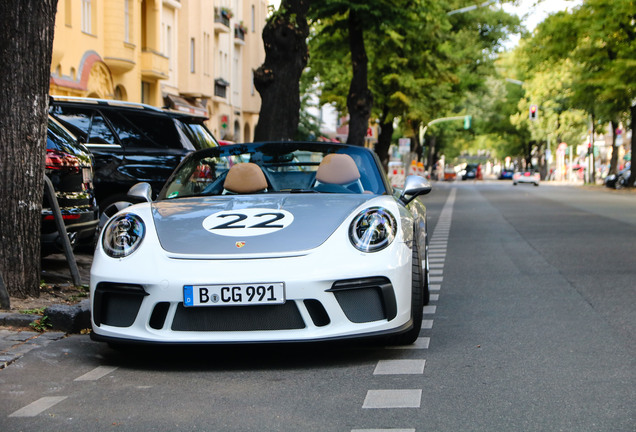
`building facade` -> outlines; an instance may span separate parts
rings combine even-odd
[[[218,139],[237,141],[252,141],[260,107],[260,96],[253,86],[252,71],[263,63],[265,56],[261,34],[267,18],[268,8],[266,0],[59,0],[56,21],[51,68],[50,94],[111,99],[145,103],[207,116],[209,127]]]

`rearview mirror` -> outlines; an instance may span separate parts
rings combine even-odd
[[[429,181],[423,177],[414,175],[411,175],[406,178],[403,191],[399,199],[406,205],[414,199],[419,196],[427,194],[431,192],[432,187]]]
[[[137,198],[143,201],[152,202],[152,190],[151,185],[145,182],[141,182],[132,186],[128,191],[127,195],[130,197]]]

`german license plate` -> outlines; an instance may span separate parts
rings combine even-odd
[[[285,303],[285,291],[283,283],[263,283],[261,284],[231,284],[197,285],[188,285],[184,286],[184,306],[222,306],[245,305],[281,304]]]

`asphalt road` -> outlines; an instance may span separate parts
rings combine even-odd
[[[636,230],[636,195],[558,186],[511,186],[510,182],[473,182],[435,183],[433,192],[422,199],[429,206],[433,299],[425,311],[425,326],[415,347],[394,349],[364,344],[334,344],[242,347],[238,346],[117,352],[80,334],[35,349],[0,372],[0,430],[5,431],[367,431],[636,431],[636,289],[635,248]]]

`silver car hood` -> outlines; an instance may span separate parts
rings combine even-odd
[[[327,239],[358,206],[371,199],[373,195],[325,194],[265,194],[245,196],[241,195],[187,198],[154,202],[151,207],[158,238],[164,250],[171,254],[207,256],[243,256],[272,254],[277,255],[294,255],[317,247]]]

